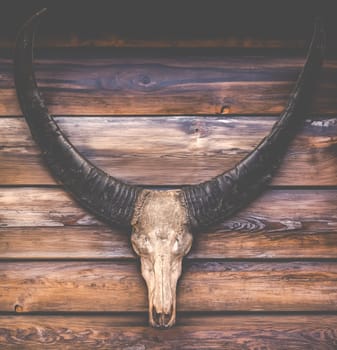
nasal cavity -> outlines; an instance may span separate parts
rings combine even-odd
[[[157,312],[156,308],[154,306],[152,310],[152,315],[153,321],[156,327],[161,328],[165,328],[169,327],[169,324],[171,320],[173,311],[173,307],[172,306],[169,313],[167,313]]]

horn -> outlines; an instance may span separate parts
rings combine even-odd
[[[325,44],[325,34],[321,21],[316,18],[312,39],[308,51],[306,61],[289,99],[288,103],[279,120],[273,127],[269,135],[260,142],[254,150],[230,170],[219,175],[208,181],[196,185],[186,186],[182,188],[183,193],[190,220],[190,225],[195,229],[203,228],[225,219],[246,205],[264,189],[272,177],[279,165],[291,140],[302,121],[312,97],[315,84],[323,56]]]
[[[24,116],[30,128],[33,137],[41,149],[44,158],[55,178],[62,183],[81,205],[106,222],[124,226],[130,227],[136,200],[142,188],[129,185],[107,174],[81,155],[59,128],[53,118],[49,113],[38,89],[35,78],[33,67],[33,45],[35,28],[41,17],[47,10],[43,9],[31,17],[24,25],[17,38],[15,57],[15,84],[18,98]]]

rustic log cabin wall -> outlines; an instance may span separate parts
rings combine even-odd
[[[128,235],[118,229],[107,227],[77,205],[48,172],[19,109],[14,89],[12,56],[15,34],[21,23],[46,2],[18,3],[19,9],[2,1],[0,36],[0,349],[7,349],[297,349],[337,349],[337,337],[337,25],[329,8],[287,2],[275,3],[202,2],[137,4],[114,1],[114,9],[109,11],[106,3],[70,5],[50,3],[49,16],[41,24],[37,40],[36,65],[37,78],[51,112],[70,139],[88,158],[111,174],[137,184],[168,187],[205,180],[231,167],[244,156],[266,135],[282,111],[302,65],[315,13],[322,12],[328,31],[326,56],[317,90],[304,126],[289,149],[281,168],[264,194],[236,216],[205,232],[196,235],[192,251],[185,259],[183,275],[178,286],[178,324],[170,330],[160,331],[148,327],[146,286],[141,277],[139,263],[131,248]]]

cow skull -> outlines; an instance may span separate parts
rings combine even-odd
[[[176,288],[178,279],[181,274],[183,256],[187,254],[192,244],[192,231],[199,230],[223,220],[236,212],[259,194],[265,187],[276,170],[306,111],[313,89],[315,80],[321,61],[324,42],[324,34],[321,23],[317,21],[305,65],[300,75],[287,105],[279,120],[274,126],[268,136],[262,140],[254,150],[229,171],[225,172],[210,180],[197,185],[185,186],[178,190],[147,190],[142,187],[130,185],[107,174],[95,166],[78,151],[65,136],[49,113],[37,87],[33,67],[33,40],[35,27],[40,17],[46,10],[42,10],[27,21],[18,35],[15,58],[15,81],[17,93],[21,108],[35,140],[40,147],[44,158],[55,178],[62,183],[80,204],[107,223],[121,225],[132,229],[131,241],[135,252],[140,256],[142,273],[148,288],[149,312],[151,325],[157,327],[170,327],[175,323],[176,303]]]
[[[144,191],[137,201],[134,216],[132,222],[133,231],[131,238],[132,245],[136,253],[140,256],[142,275],[146,282],[148,290],[149,312],[149,318],[151,326],[160,327],[170,327],[175,323],[176,307],[176,290],[177,282],[181,274],[183,257],[189,252],[192,244],[192,235],[189,230],[187,209],[183,202],[183,197],[181,191],[172,191]]]

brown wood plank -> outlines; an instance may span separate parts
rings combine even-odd
[[[187,255],[187,259],[278,259],[285,258],[318,259],[337,258],[337,231],[336,224],[330,228],[328,224],[307,224],[313,231],[303,227],[299,221],[283,221],[278,229],[257,218],[247,221],[235,217],[230,223],[226,223],[222,226],[213,228],[208,231],[195,236],[191,252]],[[0,228],[0,259],[7,259],[134,259],[135,257],[127,234],[114,228],[86,226],[82,227],[66,226],[64,227],[22,227]]]
[[[337,198],[337,190],[273,190],[266,193],[237,215],[206,232],[196,235],[191,253],[187,258],[203,258],[207,259],[224,258],[335,258],[337,254],[337,220],[336,216]],[[7,259],[74,259],[80,258],[91,259],[113,259],[134,258],[127,233],[113,228],[106,227],[76,205],[64,191],[56,189],[16,188],[1,188],[0,193],[0,258]]]
[[[171,185],[201,182],[228,170],[258,144],[263,137],[268,134],[273,124],[279,118],[273,117],[171,117],[164,117],[57,117],[60,126],[82,153],[98,166],[113,175],[131,183],[161,185]],[[273,185],[337,185],[337,118],[327,117],[320,120],[308,120],[303,129],[296,137],[277,175],[273,181]],[[39,152],[31,138],[27,125],[22,118],[0,118],[0,161],[1,165],[0,185],[56,184],[43,164]]]
[[[269,190],[254,201],[244,210],[238,214],[239,221],[234,221],[234,218],[226,221],[231,229],[252,224],[254,227],[254,220],[262,228],[269,224],[273,229],[278,229],[285,225],[290,228],[297,229],[310,226],[323,229],[329,227],[334,228],[336,224],[336,218],[337,190]],[[19,188],[0,188],[0,215],[2,227],[55,226],[99,225],[100,223],[87,212],[80,208],[66,192],[57,188]]]
[[[181,311],[322,311],[337,311],[337,262],[284,262],[280,263],[244,262],[215,262],[185,262],[183,275],[179,283],[177,294],[177,308]],[[84,311],[98,312],[107,311],[122,312],[145,311],[147,307],[147,294],[145,284],[141,277],[139,264],[134,262],[1,262],[0,267],[1,282],[0,287],[0,310],[8,312],[14,311],[27,312],[35,311],[52,312],[70,312]]]
[[[278,57],[270,56],[250,57],[246,55],[230,56],[167,55],[168,57],[146,55],[142,54],[130,56],[120,54],[116,57],[111,53],[108,58],[100,57],[87,58],[59,56],[55,53],[55,59],[39,59],[35,64],[38,82],[43,92],[51,113],[64,115],[141,114],[151,115],[180,114],[280,114],[284,108],[304,61],[304,57],[283,56]],[[337,113],[337,91],[335,87],[336,75],[336,59],[329,59],[324,62],[324,67],[312,108],[313,113]],[[0,115],[4,116],[21,115],[14,88],[12,61],[7,59],[0,59]]]
[[[158,350],[224,350],[255,350],[259,349],[270,350],[305,350],[309,349],[322,350],[335,350],[337,340],[337,317],[333,315],[295,316],[265,316],[233,315],[209,316],[181,316],[178,320],[178,325],[171,329],[163,331],[154,329],[146,326],[144,317],[135,315],[131,316],[121,316],[0,316],[0,345],[2,349],[30,349],[34,350],[57,349],[73,350],[74,348],[123,350],[127,349]]]

